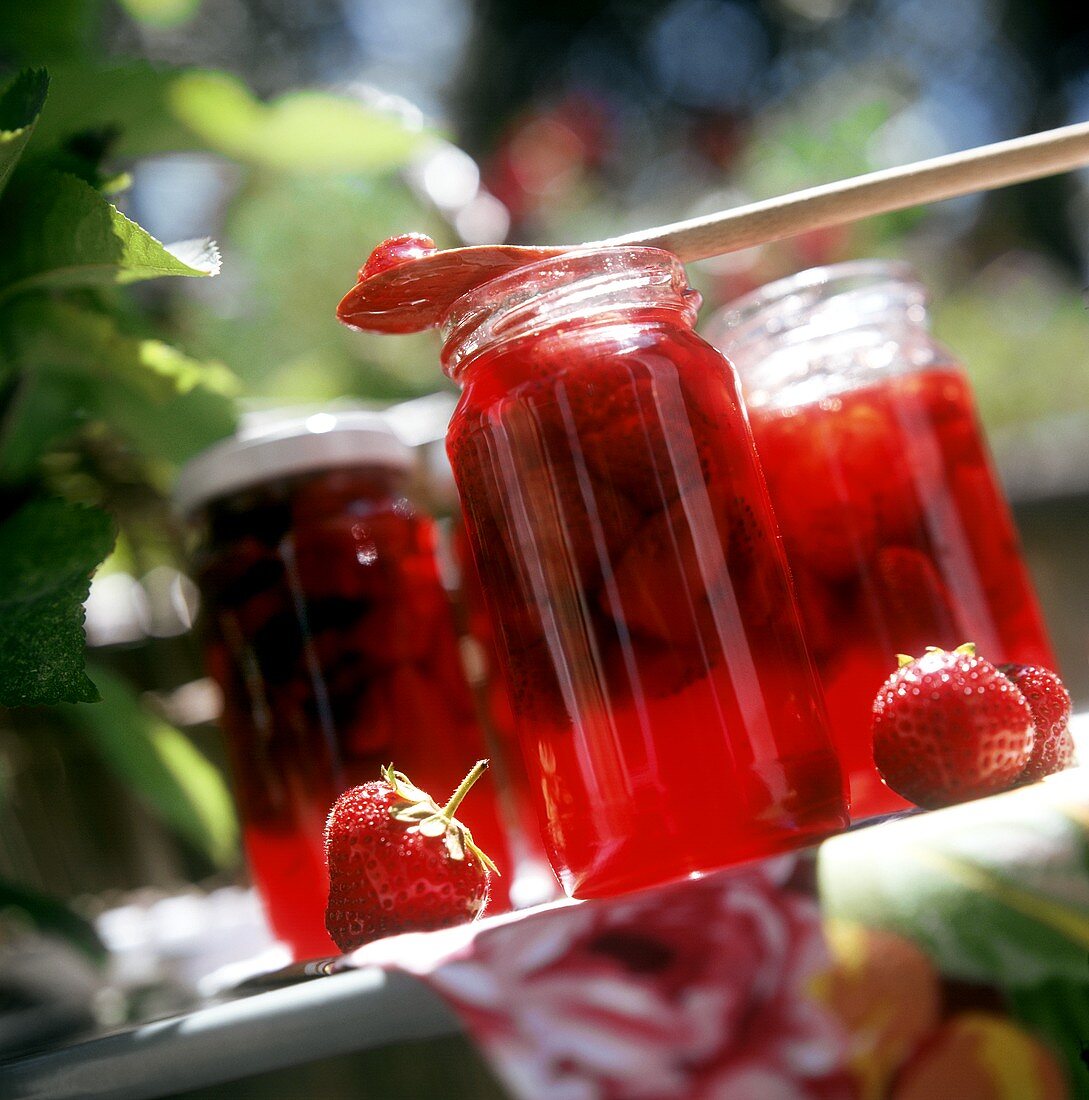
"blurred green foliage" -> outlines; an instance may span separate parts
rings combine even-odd
[[[243,163],[307,174],[371,173],[401,166],[420,144],[420,134],[409,130],[392,115],[381,113],[349,99],[307,90],[289,93],[267,104],[256,100],[241,82],[223,73],[189,71],[179,74],[171,83],[168,97],[170,112],[197,137],[204,147]]]
[[[935,332],[965,364],[976,389],[985,421],[989,427],[1009,429],[1078,412],[1089,413],[1089,371],[1083,369],[1089,349],[1089,321],[1082,296],[1069,278],[1037,257],[1023,252],[1010,255],[959,284],[944,289],[935,299]]]
[[[219,362],[202,363],[131,328],[116,287],[165,275],[205,277],[218,271],[218,253],[208,241],[169,249],[123,215],[102,193],[118,184],[99,164],[109,140],[84,134],[50,145],[34,130],[47,101],[48,78],[43,70],[26,70],[0,96],[0,293],[0,556],[6,565],[0,584],[0,706],[76,703],[74,713],[117,769],[161,816],[216,864],[231,860],[237,838],[224,779],[182,734],[142,710],[135,691],[107,675],[98,677],[106,702],[84,668],[83,606],[93,572],[114,546],[115,518],[96,505],[112,488],[67,494],[51,479],[49,459],[57,449],[84,450],[89,432],[132,455],[133,463],[150,472],[159,464],[180,460],[232,429],[234,379]],[[214,426],[201,434],[186,417],[195,395]]]
[[[7,561],[33,566],[33,581],[13,570],[6,620],[29,644],[16,661],[13,638],[0,674],[0,702],[26,704],[94,699],[93,688],[81,678],[80,631],[89,575],[109,550],[114,538],[94,538],[87,526],[97,514],[106,530],[111,521],[93,508],[81,512],[55,499],[42,460],[52,447],[77,446],[80,432],[93,422],[129,424],[128,437],[145,430],[159,408],[205,384],[218,405],[221,432],[231,430],[233,416],[224,369],[217,363],[206,366],[127,330],[115,303],[116,286],[166,275],[207,276],[218,271],[218,254],[210,243],[170,250],[118,211],[99,189],[107,182],[98,165],[104,142],[71,140],[58,147],[43,144],[34,131],[46,100],[48,79],[42,70],[27,70],[11,83],[0,101],[0,174],[5,184],[0,195],[0,346],[0,537]],[[148,464],[165,453],[177,436],[170,432],[143,440]],[[70,553],[86,555],[73,564]]]
[[[382,400],[429,390],[435,382],[434,341],[360,341],[335,323],[333,310],[373,241],[399,229],[429,225],[441,240],[443,225],[424,211],[395,173],[436,136],[357,99],[306,90],[263,103],[227,73],[105,60],[95,48],[97,2],[45,0],[39,6],[6,5],[0,13],[0,81],[4,57],[51,67],[22,73],[0,95],[0,442],[0,543],[12,568],[0,594],[0,706],[71,703],[56,711],[57,724],[79,733],[133,792],[213,867],[237,859],[238,827],[223,778],[187,737],[142,702],[140,688],[101,665],[84,672],[82,623],[89,578],[118,535],[114,561],[141,574],[154,563],[182,561],[179,533],[166,498],[179,464],[235,428],[238,397],[304,402],[351,393]],[[228,272],[211,295],[128,294],[122,286],[170,275],[205,277],[219,273],[219,250],[206,240],[164,245],[126,215],[127,192],[141,157],[200,154],[229,184],[226,205],[216,213],[229,248]],[[199,5],[188,0],[129,0],[131,15],[160,27],[186,21]]]
[[[185,23],[193,17],[200,8],[201,0],[120,0],[123,7],[138,22],[154,27],[163,28],[175,27]]]
[[[235,859],[239,841],[238,828],[230,795],[214,765],[182,733],[141,704],[131,684],[98,663],[91,670],[102,699],[98,705],[64,708],[65,716],[87,736],[109,766],[154,812],[216,865],[227,866]]]
[[[390,178],[307,178],[274,176],[256,171],[233,199],[227,222],[232,243],[231,268],[226,277],[229,292],[242,300],[236,308],[224,309],[222,300],[191,296],[179,303],[179,321],[191,345],[202,353],[222,356],[245,382],[249,394],[284,403],[318,401],[350,394],[382,402],[429,392],[440,386],[437,337],[430,333],[394,339],[352,332],[334,321],[335,304],[350,287],[371,240],[377,241],[410,225],[442,238],[445,233],[434,214],[425,215],[404,185]],[[357,233],[345,231],[354,226],[366,227]]]
[[[103,511],[52,499],[34,499],[3,519],[0,528],[0,559],[5,565],[0,577],[0,705],[10,706],[65,701],[95,702],[99,694],[83,668],[83,601],[87,598],[91,573],[111,549],[115,537],[110,518]]]

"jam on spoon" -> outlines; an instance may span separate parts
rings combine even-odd
[[[413,234],[383,242],[360,273],[359,283],[342,299],[336,315],[345,324],[368,332],[408,333],[439,325],[455,300],[468,291],[519,266],[571,252],[605,246],[646,246],[667,249],[685,263],[884,213],[1058,173],[1089,163],[1089,123],[1081,123],[911,164],[870,173],[738,207],[577,247],[488,245],[438,251],[428,238]]]
[[[348,326],[365,331],[391,333],[411,333],[439,325],[455,300],[479,285],[519,267],[568,252],[573,249],[551,246],[534,247],[505,245],[475,246],[438,250],[431,238],[419,233],[409,233],[387,239],[374,249],[359,272],[357,284],[344,296],[337,309],[337,318]]]

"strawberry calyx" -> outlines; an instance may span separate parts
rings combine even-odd
[[[470,852],[490,871],[498,876],[500,872],[492,860],[474,841],[470,830],[453,816],[467,793],[487,768],[490,761],[483,759],[476,763],[445,805],[440,807],[431,796],[414,785],[405,774],[394,769],[392,763],[382,769],[382,778],[393,790],[397,800],[390,808],[390,816],[426,837],[442,838],[449,858],[460,861]]]
[[[956,647],[951,651],[944,650],[939,647],[931,646],[926,647],[925,654],[938,654],[948,652],[973,657],[977,655],[975,642],[966,642]],[[899,668],[903,668],[919,659],[911,655],[901,653],[896,655]]]

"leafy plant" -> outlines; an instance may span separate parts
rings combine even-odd
[[[238,840],[232,801],[216,770],[185,735],[140,704],[128,682],[98,664],[91,671],[102,698],[100,705],[66,708],[66,717],[89,739],[112,770],[179,834],[221,866],[229,864],[235,856]]]
[[[9,567],[0,584],[0,706],[57,705],[55,722],[92,744],[103,761],[179,835],[219,866],[237,852],[237,828],[222,778],[188,739],[141,703],[138,687],[98,666],[89,674],[84,666],[83,609],[91,575],[117,541],[112,560],[145,572],[149,561],[181,560],[165,497],[179,464],[234,429],[239,382],[220,354],[246,375],[250,390],[289,400],[313,400],[353,391],[385,396],[417,392],[433,380],[432,356],[377,342],[360,371],[360,344],[333,322],[333,307],[369,239],[422,221],[420,205],[392,174],[434,136],[358,99],[302,90],[263,104],[238,80],[221,73],[97,60],[73,16],[76,7],[93,16],[94,3],[48,0],[72,33],[41,42],[38,29],[0,12],[0,31],[14,19],[14,36],[51,57],[52,82],[41,69],[19,74],[0,98],[0,470],[0,553]],[[233,162],[234,196],[227,211],[236,270],[249,285],[242,314],[222,318],[214,295],[134,295],[126,286],[168,276],[201,279],[218,273],[219,252],[208,239],[164,245],[119,209],[131,179],[109,167],[113,159],[196,151]],[[166,22],[194,8],[166,3],[158,12]],[[182,351],[161,337],[182,332],[190,350]],[[343,231],[347,223],[363,225],[358,240]]]
[[[167,469],[233,429],[235,379],[221,363],[200,361],[147,334],[149,325],[119,287],[164,276],[207,277],[219,271],[218,249],[208,240],[166,246],[124,215],[109,199],[125,187],[127,178],[103,170],[113,135],[108,131],[86,131],[50,141],[35,133],[47,104],[49,79],[43,70],[25,70],[0,95],[0,350],[0,639],[0,707],[74,703],[71,720],[172,828],[219,864],[231,860],[238,837],[225,785],[218,773],[184,736],[141,708],[135,689],[102,669],[89,677],[84,662],[83,609],[92,574],[109,553],[128,518],[125,508],[108,508],[125,479],[153,497]],[[61,476],[74,469],[93,470],[94,476]]]
[[[115,538],[111,518],[100,510],[53,499],[36,499],[23,506],[0,526],[0,560],[6,564],[0,576],[0,702],[7,706],[97,700],[98,693],[83,668],[82,604],[88,594],[91,573],[108,554]]]

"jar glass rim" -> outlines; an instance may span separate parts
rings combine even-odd
[[[771,281],[727,303],[723,308],[723,313],[741,317],[748,316],[799,291],[828,287],[846,287],[856,282],[862,286],[882,281],[913,284],[924,290],[913,265],[906,261],[890,259],[859,259],[814,267]]]
[[[912,266],[905,261],[886,259],[860,259],[810,268],[772,281],[729,302],[716,312],[706,326],[706,337],[725,354],[738,354],[742,347],[770,339],[777,341],[809,339],[816,330],[818,314],[835,330],[863,321],[878,303],[897,303],[914,317],[924,317],[929,295]]]
[[[699,294],[690,288],[682,262],[671,252],[648,246],[604,246],[574,250],[522,266],[481,284],[455,300],[441,324],[443,370],[455,379],[465,363],[485,341],[518,335],[531,319],[537,319],[552,306],[564,305],[564,319],[592,315],[606,295],[621,295],[626,291],[672,295],[674,306],[693,324],[700,304]]]

